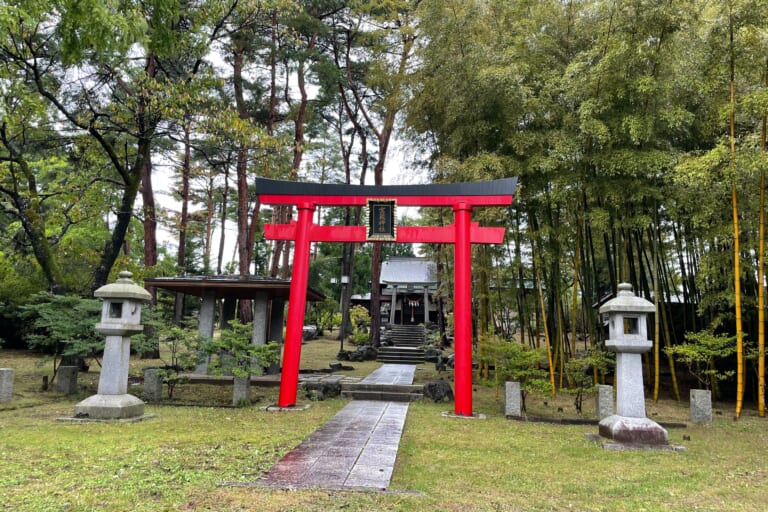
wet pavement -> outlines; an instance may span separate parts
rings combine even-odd
[[[301,487],[386,489],[391,479],[409,403],[360,400],[354,400],[272,467],[261,479],[261,483],[271,486],[287,488],[297,488]],[[361,381],[370,384],[412,385],[415,368],[413,365],[393,365],[385,364]]]

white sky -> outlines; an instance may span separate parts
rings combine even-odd
[[[390,147],[385,168],[384,181],[386,185],[399,185],[424,184],[428,183],[426,170],[413,166],[413,160],[405,143],[400,140],[393,140]],[[155,199],[157,206],[176,212],[180,211],[180,202],[175,199],[169,191],[174,164],[170,162],[166,164],[158,164],[153,175],[153,183],[155,191]],[[235,244],[237,235],[237,228],[235,222],[229,221],[226,225],[224,258],[222,268],[230,261],[236,260]],[[168,231],[164,227],[159,227],[157,232],[158,244],[167,248],[170,254],[176,254],[178,243],[177,235]],[[212,264],[215,269],[215,259],[218,254],[218,246],[220,238],[220,229],[216,227],[212,240]],[[407,217],[418,218],[418,207],[399,207],[398,212],[399,218]],[[372,184],[372,177],[370,172],[366,184]],[[418,243],[413,248],[418,253]]]

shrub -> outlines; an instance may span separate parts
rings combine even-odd
[[[540,367],[546,360],[546,351],[542,349],[536,349],[512,340],[508,340],[496,334],[485,334],[482,338],[482,343],[487,349],[482,359],[494,367],[494,378],[496,386],[500,386],[506,381],[520,381],[522,404],[522,410],[525,411],[525,399],[529,391],[543,391],[549,388],[548,373]]]
[[[369,340],[368,327],[370,324],[370,316],[367,309],[363,306],[357,305],[350,309],[350,321],[352,325],[352,332],[350,335],[350,339],[352,343],[359,346],[368,344]]]
[[[574,395],[574,405],[578,414],[582,414],[582,407],[584,395],[596,391],[596,387],[595,376],[599,373],[605,373],[608,368],[610,360],[605,352],[597,348],[590,348],[587,352],[577,357],[570,359],[565,365],[565,372],[568,382],[569,387],[566,392]]]
[[[716,367],[717,360],[728,357],[734,354],[736,350],[735,337],[722,334],[716,334],[711,330],[704,330],[697,332],[689,332],[685,334],[686,342],[670,347],[665,348],[666,352],[673,355],[677,360],[686,364],[691,374],[696,378],[700,385],[716,394],[717,383],[734,375],[736,371],[730,370],[721,371]]]
[[[279,361],[279,346],[273,342],[262,345],[251,344],[252,328],[252,323],[243,324],[237,321],[231,321],[227,329],[221,331],[219,338],[205,340],[202,345],[203,352],[215,356],[209,365],[209,372],[216,374],[223,374],[229,371],[236,377],[247,377],[251,375],[258,375],[262,373],[262,368]]]
[[[26,330],[25,339],[31,348],[43,352],[53,360],[54,379],[61,359],[70,357],[80,359],[93,358],[100,364],[97,357],[98,353],[103,350],[105,338],[96,332],[95,327],[100,318],[101,302],[95,299],[84,299],[76,296],[56,295],[46,292],[41,292],[31,296],[31,301],[20,308],[25,319]]]

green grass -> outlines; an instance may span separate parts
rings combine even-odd
[[[146,406],[157,418],[136,424],[56,422],[56,418],[71,416],[76,402],[95,391],[96,371],[80,377],[86,388],[75,398],[39,391],[41,377],[49,368],[39,368],[27,354],[1,351],[0,367],[13,366],[17,373],[14,402],[0,405],[0,511],[109,511],[388,510],[577,510],[584,511],[729,510],[738,511],[765,510],[768,499],[768,470],[764,458],[768,435],[767,422],[748,409],[738,423],[730,419],[732,407],[723,403],[714,424],[669,430],[672,443],[686,445],[686,452],[606,452],[584,437],[597,432],[595,426],[566,426],[505,420],[500,399],[493,388],[477,386],[473,396],[474,410],[487,415],[487,420],[453,419],[440,416],[453,404],[413,403],[409,411],[390,492],[267,489],[249,484],[346,404],[342,399],[314,402],[305,412],[267,413],[256,407],[243,408]],[[303,346],[302,368],[326,368],[338,349],[338,342],[322,339]],[[528,405],[537,415],[574,416],[571,396],[529,397]],[[688,405],[662,401],[648,404],[649,415],[658,421],[685,422]],[[230,387],[180,385],[180,390],[216,405],[229,403]],[[253,394],[267,404],[275,400],[277,389],[257,388]],[[417,381],[437,377],[428,364],[417,370]],[[373,363],[351,363],[361,376],[377,366]],[[133,361],[131,373],[138,375],[147,362]],[[451,381],[450,371],[441,376]],[[140,386],[130,391],[140,395]]]

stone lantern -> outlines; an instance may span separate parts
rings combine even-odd
[[[75,416],[79,418],[106,419],[117,419],[140,418],[144,415],[144,402],[134,396],[127,394],[127,387],[130,356],[130,337],[143,331],[143,325],[140,324],[142,303],[151,301],[150,293],[132,281],[130,272],[123,271],[116,282],[104,286],[95,291],[94,296],[103,299],[101,322],[96,325],[97,332],[106,335],[106,340],[98,389],[98,393],[78,403],[75,408]]]
[[[655,306],[650,302],[633,294],[631,284],[621,283],[618,287],[617,296],[600,307],[599,312],[607,316],[609,328],[609,336],[605,344],[607,349],[616,352],[616,379],[617,385],[616,414],[605,418],[599,422],[599,432],[601,436],[623,443],[640,444],[668,444],[667,431],[655,422],[646,417],[643,379],[642,354],[651,350],[653,343],[647,336],[647,314],[655,312]]]

